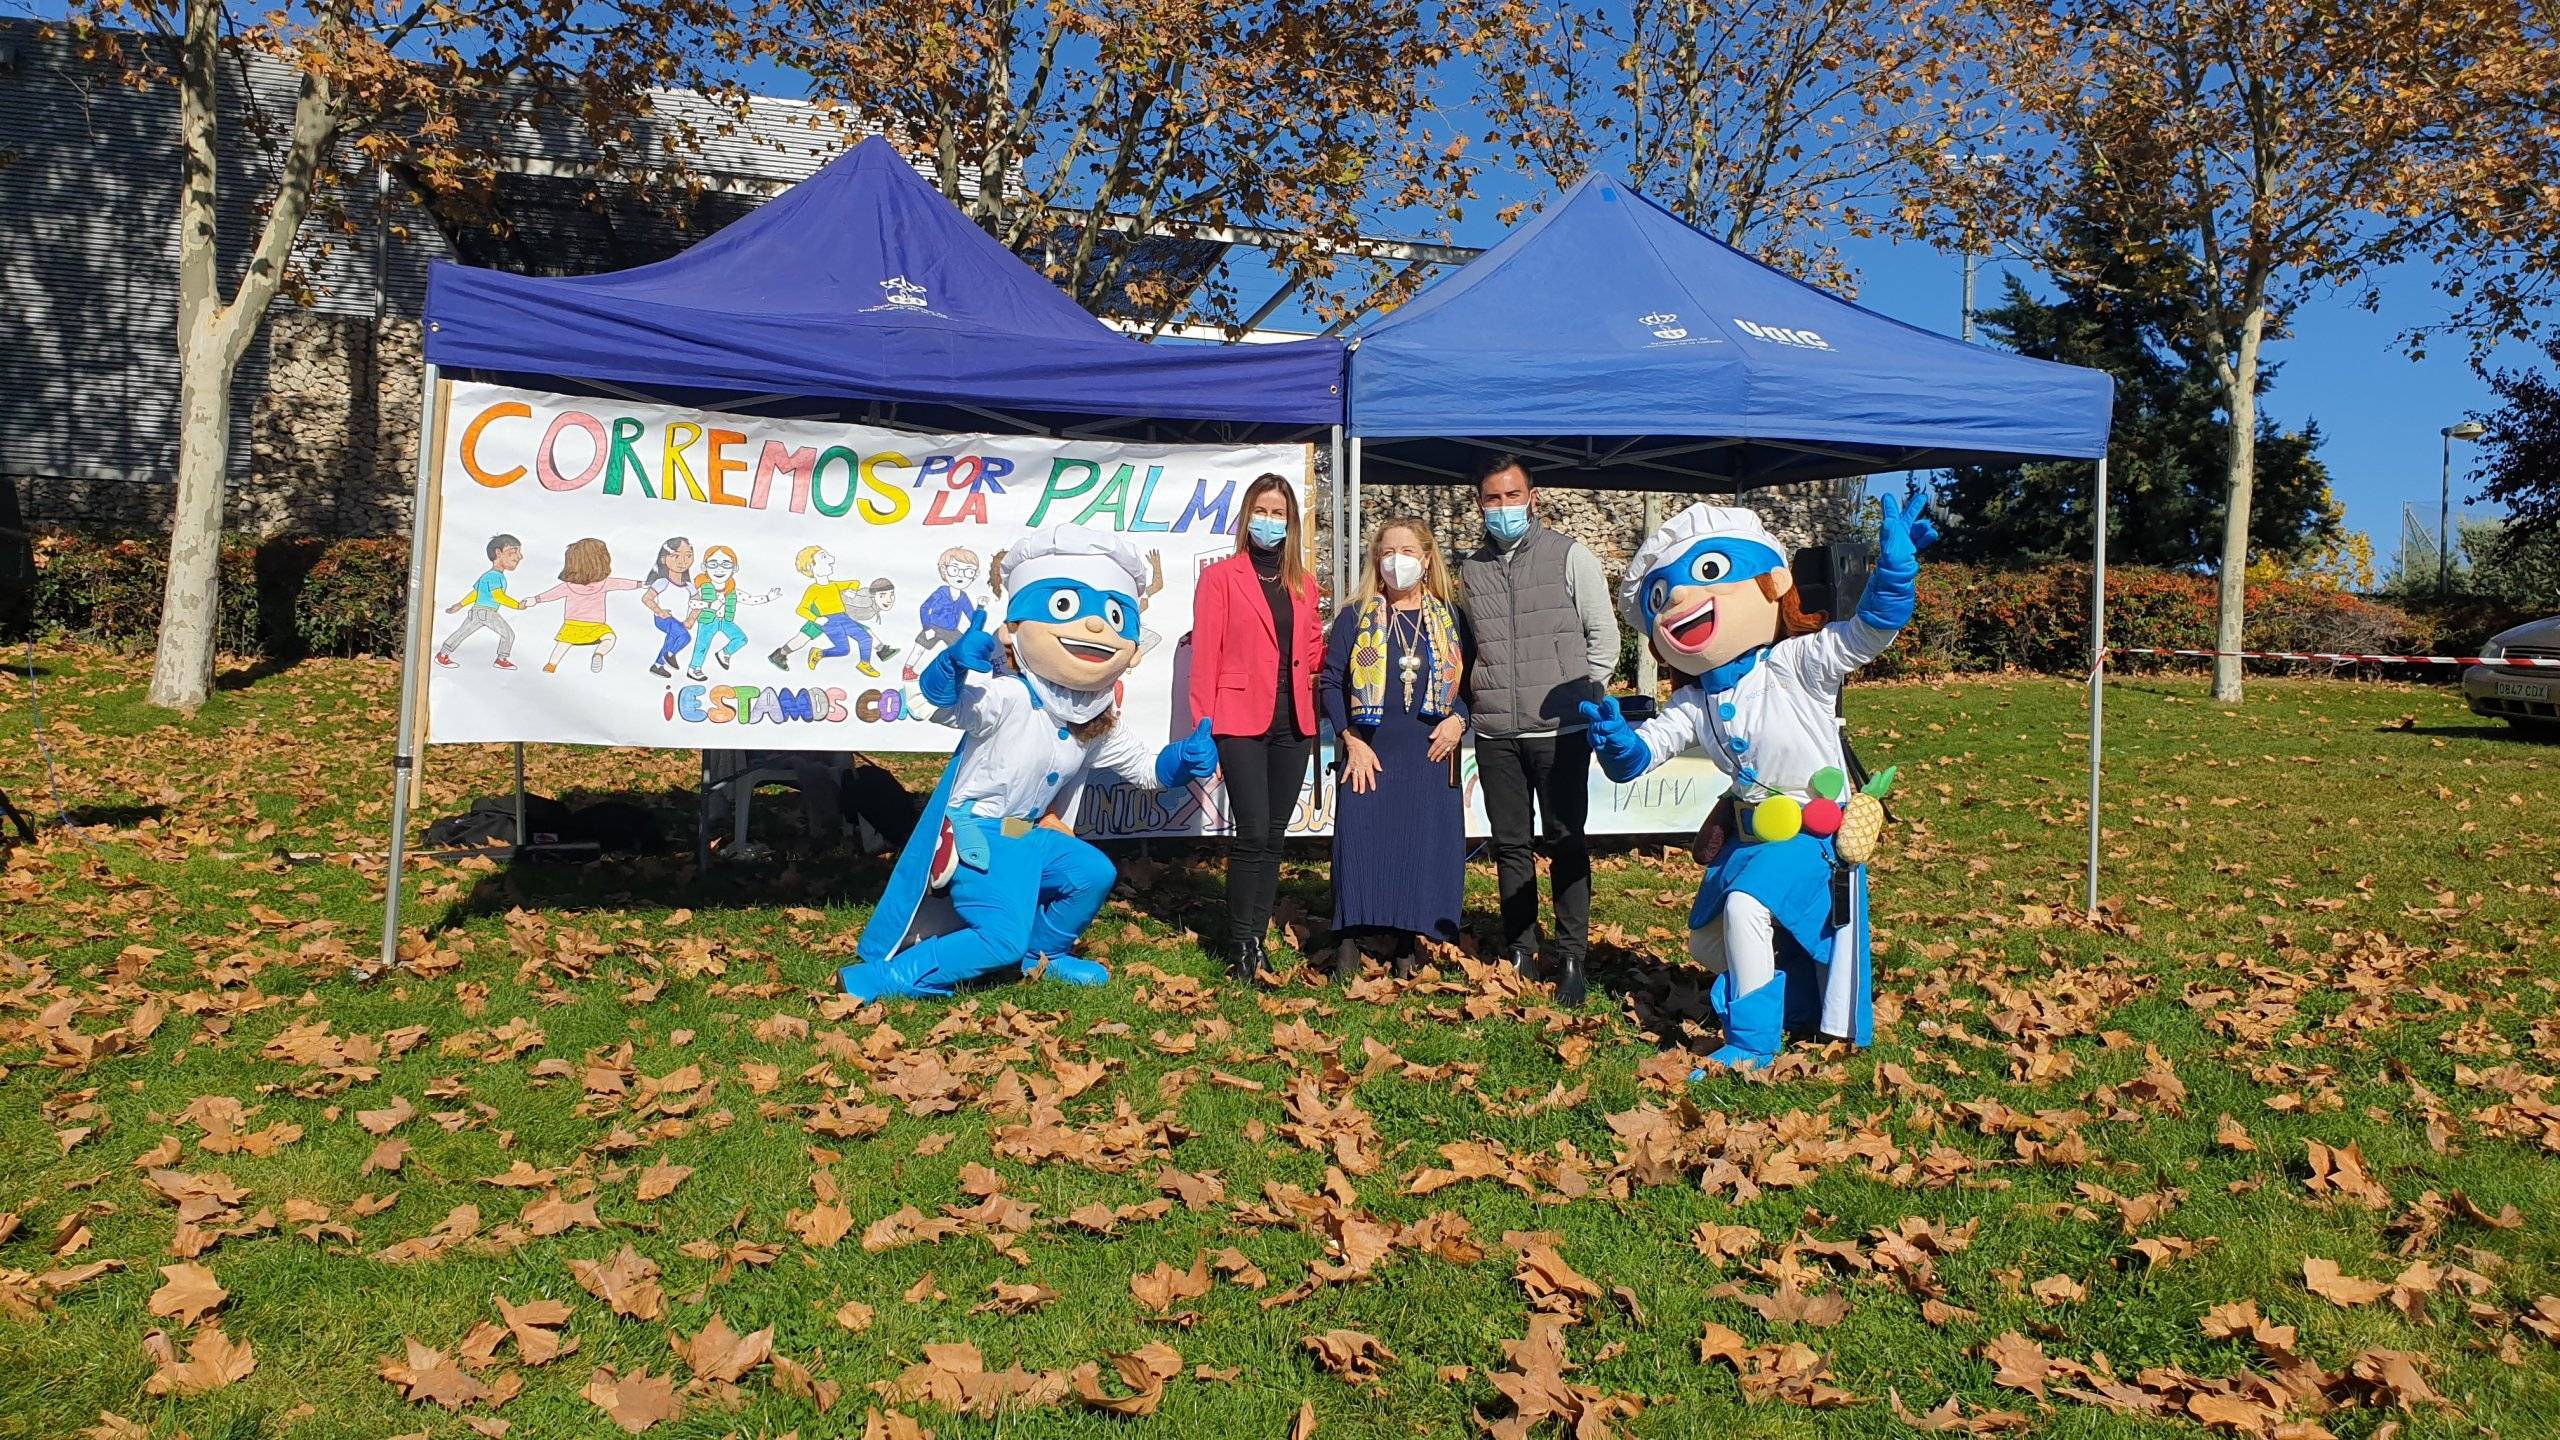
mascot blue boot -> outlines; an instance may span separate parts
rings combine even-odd
[[[1112,533],[1071,525],[1034,532],[1003,556],[1004,623],[991,633],[984,610],[918,677],[923,697],[964,734],[858,945],[859,962],[839,972],[844,991],[864,1003],[897,996],[947,996],[960,984],[992,976],[1050,977],[1085,986],[1107,983],[1109,970],[1072,952],[1107,898],[1117,872],[1102,851],[1073,834],[1072,807],[1091,771],[1109,772],[1151,789],[1208,778],[1218,763],[1206,722],[1180,742],[1156,748],[1117,727],[1116,686],[1141,656],[1138,597],[1150,576],[1141,556]]]
[[[1749,509],[1690,506],[1648,538],[1631,563],[1618,597],[1629,622],[1647,635],[1662,666],[1688,679],[1651,721],[1631,726],[1613,699],[1583,704],[1595,754],[1610,779],[1626,783],[1691,748],[1703,749],[1731,783],[1702,832],[1714,847],[1691,917],[1690,955],[1716,973],[1709,1000],[1726,1033],[1710,1064],[1748,1071],[1772,1064],[1790,1030],[1808,1030],[1864,1046],[1872,1041],[1872,993],[1864,863],[1874,836],[1847,784],[1850,762],[1836,716],[1841,689],[1848,676],[1883,653],[1913,613],[1919,552],[1937,536],[1917,497],[1885,497],[1877,565],[1852,616],[1836,623],[1803,611],[1777,539]]]

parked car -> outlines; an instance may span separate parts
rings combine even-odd
[[[2560,731],[2560,668],[2515,665],[2502,662],[2524,659],[2560,662],[2560,615],[2538,620],[2500,632],[2479,648],[2479,655],[2492,663],[2467,668],[2462,685],[2471,710],[2481,716],[2506,720],[2520,728],[2543,732]]]

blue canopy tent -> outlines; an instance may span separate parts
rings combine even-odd
[[[1198,435],[1208,426],[1322,428],[1341,423],[1343,346],[1331,338],[1260,346],[1149,346],[1111,329],[968,219],[881,138],[862,142],[786,192],[671,259],[614,273],[540,278],[440,263],[431,270],[425,314],[427,363],[445,369],[584,383],[700,402],[724,396],[928,428],[1095,429]]]
[[[2000,460],[2055,459],[2097,462],[2096,514],[2103,517],[2112,381],[2103,373],[1980,348],[1886,318],[1758,263],[1608,176],[1592,175],[1484,254],[1355,333],[1350,362],[1348,525],[1357,534],[1364,483],[1459,483],[1490,452],[1519,453],[1548,485],[1729,495],[1786,483]],[[2088,904],[2096,905],[2105,531],[2094,528]]]
[[[457,374],[544,389],[928,430],[988,430],[1168,442],[1230,443],[1341,438],[1345,345],[1331,338],[1255,346],[1147,345],[1113,330],[970,221],[881,138],[862,142],[783,194],[669,260],[606,274],[540,278],[438,263],[430,272],[425,317],[426,400],[422,407],[415,516],[425,518],[438,436],[438,381]],[[426,651],[417,617],[428,527],[412,525],[409,637],[394,775],[415,772],[417,672]],[[396,784],[382,958],[394,962],[410,786]],[[517,747],[518,835],[522,836],[522,747]]]

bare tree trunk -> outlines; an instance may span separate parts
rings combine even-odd
[[[188,0],[179,70],[182,154],[177,345],[181,372],[181,429],[167,578],[148,704],[190,712],[208,699],[213,678],[219,597],[219,557],[233,381],[243,356],[284,279],[299,222],[308,211],[318,166],[338,122],[339,96],[329,81],[308,71],[302,76],[275,196],[236,291],[227,304],[219,292],[217,199],[218,73],[223,7],[213,0]]]
[[[2257,371],[2265,320],[2264,306],[2251,308],[2242,326],[2235,355],[2216,367],[2223,387],[2228,429],[2226,440],[2226,509],[2219,578],[2213,697],[2218,704],[2238,705],[2243,699],[2243,664],[2236,654],[2243,646],[2256,424]]]
[[[216,152],[220,6],[198,0],[187,7],[180,73],[182,175],[177,343],[181,365],[181,423],[176,493],[163,607],[148,704],[190,712],[207,700],[213,679],[223,487],[228,458],[231,367],[225,361],[217,283]]]

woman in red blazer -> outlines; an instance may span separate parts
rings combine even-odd
[[[1308,768],[1317,726],[1314,685],[1323,657],[1316,586],[1305,562],[1296,496],[1288,480],[1266,472],[1248,487],[1236,531],[1236,554],[1209,566],[1200,574],[1194,603],[1190,689],[1192,717],[1209,721],[1217,745],[1235,830],[1228,870],[1231,974],[1248,984],[1265,985],[1264,939],[1274,907],[1284,835]]]

